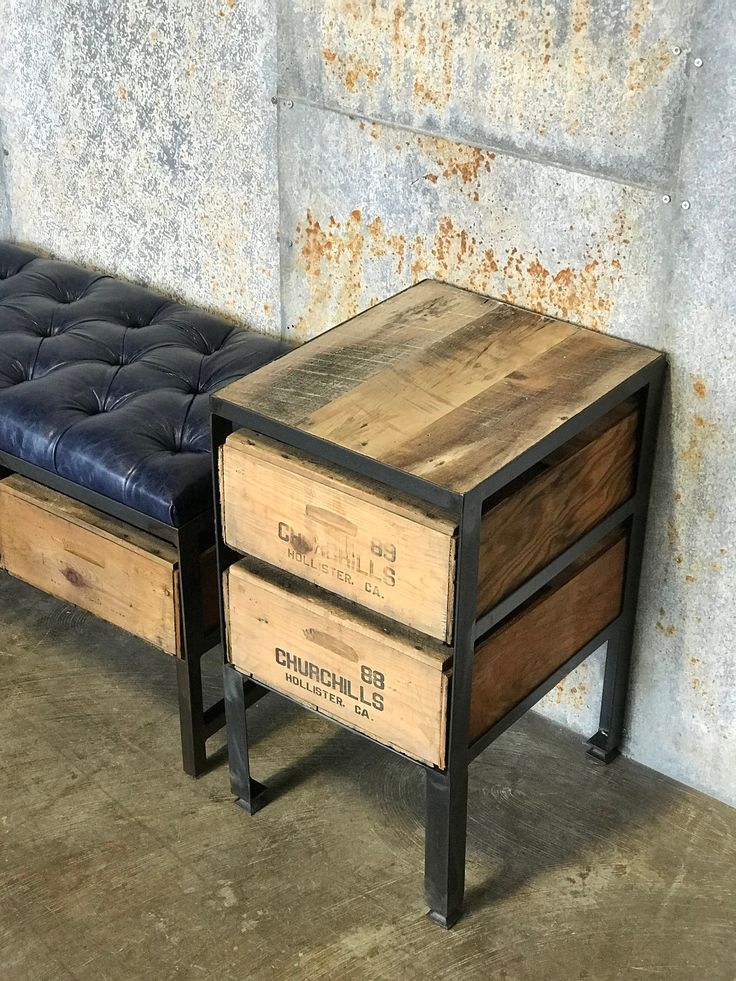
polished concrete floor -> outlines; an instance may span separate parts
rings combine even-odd
[[[579,739],[532,715],[506,734],[474,764],[471,781],[467,915],[449,934],[425,920],[422,900],[423,786],[419,768],[271,695],[253,709],[254,773],[273,788],[273,803],[251,819],[232,805],[224,762],[196,783],[180,772],[173,663],[114,628],[0,574],[0,977],[1,981],[303,979],[556,981],[626,979],[734,981],[736,974],[736,812],[624,759],[606,769],[585,758]]]

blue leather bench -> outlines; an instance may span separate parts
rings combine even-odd
[[[208,403],[212,392],[280,356],[288,349],[280,341],[240,328],[207,313],[177,304],[149,290],[61,262],[42,258],[15,245],[0,243],[0,468],[2,475],[19,474],[173,545],[178,553],[182,650],[177,662],[184,770],[196,776],[206,768],[206,739],[224,725],[223,703],[204,708],[199,660],[219,639],[219,628],[205,629],[202,592],[217,587],[201,581],[202,556],[214,544],[212,484]]]

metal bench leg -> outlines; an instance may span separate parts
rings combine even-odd
[[[204,712],[201,676],[201,662],[199,657],[177,659],[177,676],[183,769],[190,776],[197,777],[205,772],[207,763],[206,744],[206,737],[202,731]]]
[[[205,633],[201,571],[201,558],[203,550],[211,543],[214,531],[210,515],[179,528],[178,540],[182,646],[182,657],[177,660],[177,674],[183,769],[190,776],[199,777],[208,769],[206,746],[207,739],[225,725],[224,699],[205,709],[202,686],[201,658],[213,646],[212,638]]]
[[[425,890],[429,919],[446,928],[452,927],[462,915],[464,893],[467,823],[469,763],[469,722],[475,637],[475,622],[480,533],[481,499],[477,495],[463,498],[459,529],[455,594],[455,627],[453,673],[450,695],[446,772],[426,769]]]
[[[228,742],[228,753],[231,790],[235,797],[237,805],[252,815],[267,803],[267,787],[250,777],[249,755],[247,726],[247,707],[263,695],[265,690],[241,674],[231,664],[224,664],[223,671]]]

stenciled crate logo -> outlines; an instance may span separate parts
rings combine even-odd
[[[308,659],[292,653],[281,647],[274,647],[275,663],[284,669],[284,676],[287,683],[318,699],[346,709],[353,703],[355,715],[371,720],[370,711],[383,712],[385,708],[384,698],[385,678],[383,673],[373,669],[366,664],[360,665],[360,681],[356,681]]]
[[[396,545],[389,542],[385,543],[375,539],[371,540],[370,553],[367,557],[354,549],[340,547],[339,543],[322,542],[297,530],[286,521],[278,521],[276,534],[279,540],[285,544],[287,557],[293,562],[322,576],[335,579],[355,588],[361,584],[364,592],[379,599],[384,599],[382,590],[393,588],[396,584],[396,565],[398,554]]]

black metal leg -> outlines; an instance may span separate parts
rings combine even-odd
[[[206,740],[225,725],[224,703],[221,699],[205,710],[202,686],[201,659],[218,639],[207,632],[204,623],[201,560],[202,552],[212,541],[213,527],[211,516],[179,529],[178,540],[182,648],[182,657],[177,660],[177,674],[183,767],[185,772],[192,777],[201,776],[208,768]]]
[[[620,625],[610,636],[607,646],[602,700],[599,729],[589,741],[588,755],[601,762],[608,764],[619,755],[619,749],[623,733],[625,711],[632,643],[631,631],[624,631]]]
[[[455,597],[456,610],[452,683],[450,695],[446,772],[427,770],[426,793],[425,870],[425,894],[429,908],[428,917],[446,928],[451,927],[462,915],[464,890],[466,846],[469,754],[468,739],[474,648],[481,503],[477,496],[465,496],[461,509]]]
[[[228,743],[228,753],[231,790],[236,798],[236,804],[252,815],[267,803],[267,788],[250,776],[247,724],[247,707],[263,693],[263,689],[242,675],[231,664],[224,664],[223,672]]]
[[[425,897],[429,910],[428,917],[445,928],[451,928],[462,915],[465,874],[468,783],[468,767],[462,767],[451,775],[427,769],[426,792],[425,872]]]
[[[177,659],[177,676],[183,769],[190,776],[197,777],[204,773],[207,764],[206,741],[202,725],[204,713],[201,674],[201,660],[197,657]]]
[[[648,385],[644,395],[643,416],[640,431],[639,462],[636,489],[636,508],[631,520],[625,572],[621,615],[608,640],[599,730],[589,741],[588,755],[608,765],[618,754],[623,734],[631,659],[649,500],[664,377],[663,367]]]

